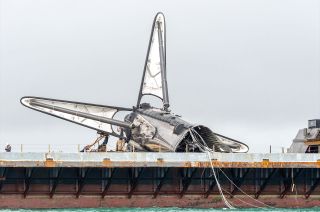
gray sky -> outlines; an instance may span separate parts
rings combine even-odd
[[[77,143],[83,145],[91,142],[96,136],[94,131],[31,110],[20,105],[19,100],[22,96],[29,95],[128,107],[135,105],[137,97],[153,18],[157,11],[165,13],[167,25],[167,65],[170,101],[172,110],[192,122],[205,124],[215,131],[245,142],[250,145],[250,152],[267,152],[270,144],[279,152],[281,146],[288,147],[299,129],[307,126],[307,119],[320,118],[320,1],[269,0],[265,1],[240,1],[236,0],[206,1],[136,1],[60,0],[56,1],[16,0],[0,0],[0,151],[6,142],[14,144],[16,151],[22,142],[27,150],[38,150],[47,149],[46,144],[75,151]]]

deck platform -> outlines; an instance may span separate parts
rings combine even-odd
[[[21,153],[11,152],[9,153],[0,153],[0,166],[3,167],[86,167],[106,167],[110,168],[117,167],[175,167],[188,167],[207,168],[211,167],[211,163],[214,167],[227,168],[320,168],[320,154],[273,153],[271,154],[249,153],[212,153],[210,158],[207,153],[161,153],[139,152],[112,152],[64,153],[56,153],[52,152],[46,153]]]

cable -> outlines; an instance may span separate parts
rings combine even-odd
[[[192,129],[189,131],[193,141],[197,143],[200,147],[198,147],[206,152],[209,158],[213,175],[216,181],[218,189],[226,206],[230,208],[231,209],[235,209],[227,200],[224,195],[220,184],[217,178],[214,167],[213,166],[211,157],[210,153],[213,153],[213,150],[209,148],[205,142],[202,137],[196,130]],[[251,199],[269,208],[275,208],[273,207],[268,205],[252,197],[246,193],[231,180],[219,167],[218,168],[224,175],[238,190]],[[196,137],[195,137],[193,133],[194,133],[199,137],[203,144],[203,146],[199,141]],[[260,206],[256,206],[254,207],[258,207]]]
[[[233,198],[237,199],[243,203],[244,203],[253,207],[268,210],[266,208],[257,206],[253,204],[252,204],[240,199],[241,198],[235,197]],[[222,188],[222,189],[224,192],[230,194],[228,195],[233,195],[231,193],[226,190]]]
[[[293,174],[294,176],[293,168],[291,168],[291,181],[292,185],[291,190],[293,193],[295,190],[295,201],[297,205],[297,199],[298,193],[297,188],[294,182],[294,178]]]
[[[264,205],[269,208],[275,208],[264,203],[263,202],[256,199],[252,197],[246,193],[231,180],[225,173],[226,172],[224,172],[219,168],[218,168],[223,174],[231,183],[232,184],[242,193],[249,197],[251,199],[259,203]]]
[[[207,155],[208,155],[210,161],[211,167],[213,174],[214,177],[218,188],[220,194],[225,205],[230,209],[235,209],[235,207],[230,203],[228,201],[224,195],[220,184],[217,178],[214,167],[213,166],[211,157],[209,151],[207,151]]]
[[[213,166],[211,157],[210,152],[208,149],[206,152],[205,148],[203,148],[206,145],[202,138],[198,133],[198,135],[204,143],[205,144],[204,145],[199,144],[201,143],[196,138],[193,133],[191,128],[191,130],[189,130],[191,137],[194,142],[199,145],[198,148],[207,153],[211,166],[211,167],[213,174],[215,180],[220,194],[225,205],[230,209],[235,209],[235,207],[230,203],[228,201],[224,195],[220,184],[217,178],[215,170]],[[202,148],[204,149],[201,149],[201,145],[203,147]]]

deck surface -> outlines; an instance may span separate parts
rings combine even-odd
[[[237,168],[320,168],[320,154],[303,154],[287,153],[283,154],[279,153],[266,154],[254,153],[212,153],[210,158],[207,153],[161,153],[139,152],[113,152],[97,153],[93,152],[87,153],[35,153],[24,153],[12,152],[10,153],[0,153],[0,166],[3,167],[110,167],[169,167],[193,167],[206,168],[211,167],[211,163],[214,167]]]

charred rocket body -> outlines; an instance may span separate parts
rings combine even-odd
[[[104,144],[106,144],[109,136],[114,136],[120,139],[125,144],[121,151],[147,151],[156,152],[160,150],[164,152],[184,152],[188,151],[201,152],[209,151],[241,153],[249,151],[246,144],[219,134],[215,133],[207,127],[202,125],[196,125],[185,121],[179,116],[172,113],[169,108],[169,99],[166,75],[166,38],[165,19],[163,13],[158,13],[155,18],[153,24],[140,89],[136,106],[129,108],[101,105],[70,101],[28,96],[22,98],[21,103],[25,106],[40,112],[48,114],[95,130],[105,138]],[[142,103],[142,98],[147,95],[150,95],[161,99],[163,104],[159,108],[151,106],[149,103]],[[114,117],[117,112],[128,112],[123,121],[115,119]]]

